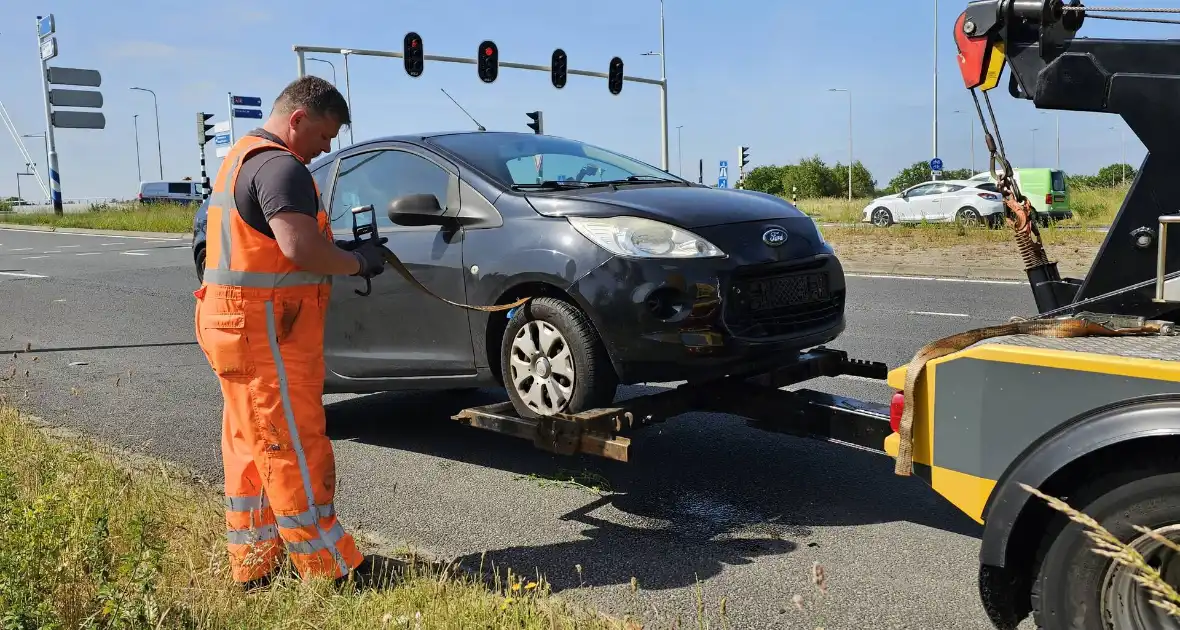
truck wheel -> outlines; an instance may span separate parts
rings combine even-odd
[[[1060,532],[1048,544],[1032,589],[1032,607],[1037,627],[1046,630],[1136,630],[1180,628],[1180,623],[1150,603],[1150,593],[1133,578],[1135,571],[1092,551],[1095,544],[1078,524],[1070,522],[1064,528],[1054,527],[1047,530]],[[1129,544],[1175,588],[1180,587],[1180,555],[1134,529],[1135,524],[1144,526],[1180,544],[1180,473],[1167,473],[1157,469],[1115,474],[1118,479],[1091,485],[1064,499],[1073,507],[1090,516],[1125,544]],[[1062,523],[1063,515],[1055,515],[1056,523]]]
[[[506,390],[517,413],[523,418],[535,418],[562,413],[574,413],[610,405],[615,397],[618,381],[600,338],[589,319],[577,307],[558,299],[545,297],[532,299],[515,313],[506,328],[501,345],[501,367]]]

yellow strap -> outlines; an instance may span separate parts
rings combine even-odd
[[[418,281],[413,276],[392,251],[383,247],[383,256],[386,262],[396,270],[403,278],[423,292],[441,301],[464,309],[487,312],[494,312],[510,310],[524,304],[531,298],[526,297],[509,304],[492,306],[473,306],[451,301],[436,295]]]

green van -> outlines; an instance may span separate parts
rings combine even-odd
[[[1070,194],[1064,172],[1060,170],[1047,168],[1017,168],[1014,173],[1020,190],[1029,200],[1034,209],[1043,220],[1052,220],[1057,221],[1072,218],[1073,214],[1070,205]],[[971,177],[967,181],[974,183],[995,181],[987,171]]]

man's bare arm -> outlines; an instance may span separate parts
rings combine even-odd
[[[302,269],[315,273],[338,275],[351,275],[357,273],[361,267],[359,259],[351,252],[341,249],[325,238],[320,232],[315,218],[298,212],[278,212],[270,218],[269,222],[277,243],[284,254]]]

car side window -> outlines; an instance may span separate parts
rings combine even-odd
[[[332,166],[333,162],[327,162],[317,166],[312,172],[313,177],[320,193],[321,201],[327,208],[327,198],[323,197],[327,190],[329,182],[328,178],[332,170]]]
[[[955,185],[943,184],[940,193],[951,193],[956,192],[961,190],[965,187],[961,185]]]
[[[448,193],[452,176],[449,172],[427,159],[405,151],[393,149],[383,149],[359,154],[341,160],[332,194],[332,227],[334,231],[343,230],[350,231],[352,227],[350,210],[356,206],[374,205],[378,226],[386,227],[394,226],[387,216],[390,203],[396,198],[412,194],[433,194],[441,208],[448,209]]]
[[[932,193],[935,184],[925,184],[910,190],[907,194],[908,197],[913,197],[924,196]]]
[[[999,192],[996,184],[989,182],[985,183],[977,184],[975,187],[979,189],[984,190],[991,192]]]

